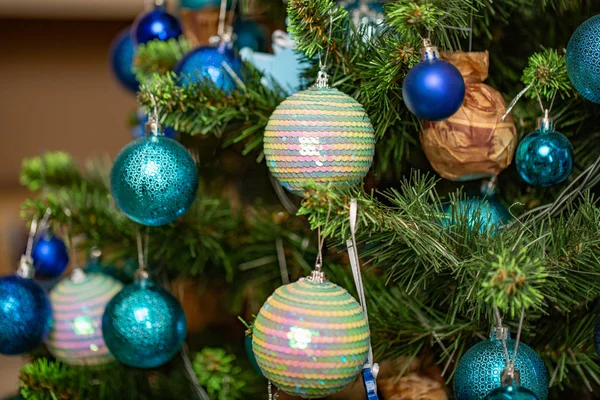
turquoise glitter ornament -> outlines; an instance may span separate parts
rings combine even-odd
[[[600,15],[596,15],[586,21],[575,30],[568,44],[566,58],[566,64],[568,75],[576,90],[585,98],[595,103],[600,103],[600,69]]]
[[[519,386],[514,385],[507,385],[496,389],[491,392],[485,398],[485,400],[539,400],[534,393],[529,390]]]
[[[531,185],[543,187],[548,187],[562,182],[566,180],[570,174],[573,166],[573,149],[571,144],[565,136],[554,130],[554,120],[548,116],[548,110],[546,114],[543,118],[538,118],[536,130],[525,137],[519,144],[517,148],[515,157],[517,169],[523,180]]]
[[[448,227],[461,222],[463,217],[467,218],[467,222],[470,227],[478,230],[483,233],[487,231],[491,231],[496,230],[510,220],[510,215],[507,209],[497,200],[491,195],[486,197],[476,197],[458,201],[453,204],[447,204],[444,208],[445,217],[442,222],[443,226]]]
[[[169,361],[179,350],[185,339],[187,331],[187,323],[183,309],[176,299],[164,289],[156,285],[148,279],[146,275],[137,278],[133,284],[127,286],[108,303],[102,319],[102,328],[104,339],[108,348],[115,358],[125,365],[140,368],[154,368],[162,365]]]
[[[502,342],[494,330],[489,340],[478,343],[467,351],[459,361],[455,371],[454,384],[454,392],[457,400],[483,400],[493,390],[502,386],[501,376],[506,364],[506,360]],[[520,374],[520,386],[530,390],[536,395],[538,400],[546,400],[548,396],[548,377],[546,368],[542,360],[533,349],[521,342],[514,362],[515,368]],[[508,328],[502,328],[508,338],[506,343],[511,359],[514,353],[515,341],[510,336]]]
[[[111,192],[119,208],[131,219],[143,225],[152,226],[159,226],[168,224],[175,221],[189,210],[196,196],[199,180],[197,167],[193,159],[187,150],[175,140],[159,135],[155,132],[150,136],[138,139],[127,145],[118,155],[115,160],[110,174]]]

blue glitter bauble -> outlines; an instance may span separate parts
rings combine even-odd
[[[523,180],[531,185],[543,187],[548,187],[562,182],[566,180],[570,174],[573,166],[573,149],[571,144],[565,136],[558,132],[552,130],[547,131],[542,128],[535,131],[526,136],[519,144],[517,148],[515,157],[517,169]]]
[[[133,23],[131,30],[131,34],[135,44],[142,44],[157,39],[164,41],[179,37],[182,33],[182,29],[178,20],[172,15],[168,13],[164,7],[156,7],[150,11],[140,14]]]
[[[507,209],[497,200],[493,197],[485,197],[481,198],[471,198],[464,200],[460,200],[454,203],[454,209],[452,209],[452,204],[446,204],[444,208],[444,212],[446,216],[443,221],[443,225],[446,227],[459,223],[463,215],[467,218],[467,222],[470,227],[474,229],[478,228],[480,232],[492,231],[507,223],[510,219],[510,215]]]
[[[478,343],[467,351],[459,361],[455,371],[454,384],[454,392],[457,400],[482,400],[495,389],[501,387],[501,375],[506,363],[505,355],[502,341],[497,339],[495,335],[488,340]],[[542,360],[533,349],[521,342],[519,346],[515,362],[515,368],[520,374],[520,386],[533,392],[539,400],[546,400],[548,396],[548,377],[546,368]],[[506,343],[511,359],[514,352],[515,341],[509,337]]]
[[[186,337],[187,329],[186,317],[182,308],[178,301],[164,289],[157,286],[150,280],[143,284],[137,282],[127,286],[112,299],[107,306],[102,321],[102,329],[105,342],[112,354],[122,363],[129,366],[140,368],[154,368],[165,364],[177,353]]]
[[[63,273],[67,266],[69,261],[69,257],[67,248],[64,242],[60,239],[54,236],[45,234],[35,241],[32,250],[32,257],[34,265],[36,278],[43,279],[53,279],[58,277]]]
[[[43,289],[33,280],[15,276],[0,278],[0,354],[13,355],[26,353],[32,350],[42,342],[49,332],[52,314],[49,301]]]
[[[159,226],[171,223],[176,220],[188,211],[194,201],[198,187],[198,170],[194,161],[188,151],[176,141],[162,136],[148,136],[134,141],[129,144],[119,153],[114,162],[110,176],[111,192],[119,208],[131,219],[143,225],[152,226]]]
[[[595,339],[596,351],[599,357],[600,355],[600,317],[599,315],[598,320],[595,330]]]
[[[237,76],[241,78],[241,61],[232,50],[221,47],[216,47],[204,46],[195,49],[186,54],[177,64],[173,71],[179,75],[183,85],[188,85],[192,83],[198,83],[204,80],[211,80],[217,87],[226,91],[230,91],[236,89],[236,85],[234,80],[228,71],[223,67],[223,63],[227,64]]]
[[[112,70],[119,83],[134,93],[138,91],[139,87],[139,84],[133,71],[134,55],[135,51],[129,28],[120,33],[112,43],[110,53],[110,61]]]
[[[569,77],[575,88],[584,98],[596,103],[600,103],[600,14],[589,19],[579,26],[573,34],[568,44],[566,58],[566,65]]]
[[[486,396],[485,400],[539,400],[534,393],[527,389],[522,387],[518,387],[514,385],[509,385],[495,389]]]
[[[251,20],[237,20],[234,26],[234,32],[236,36],[235,45],[236,49],[249,48],[254,51],[265,52],[267,49],[267,40],[264,28],[259,24]]]
[[[464,100],[466,90],[464,80],[458,69],[449,62],[439,59],[423,60],[409,70],[403,82],[403,99],[408,109],[418,118],[429,121],[439,121],[449,118],[460,108]]]

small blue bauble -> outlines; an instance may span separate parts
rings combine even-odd
[[[178,20],[172,15],[168,13],[164,7],[156,7],[150,11],[139,15],[134,22],[131,29],[131,34],[135,44],[142,44],[157,39],[164,41],[179,37],[182,33],[182,29]]]
[[[69,261],[69,257],[67,248],[64,242],[60,239],[54,236],[47,234],[43,234],[34,244],[32,250],[32,256],[34,264],[36,278],[43,279],[53,279],[58,277],[63,273],[67,266]]]
[[[485,400],[539,400],[534,393],[527,389],[522,387],[518,387],[514,385],[506,385],[508,386],[501,387],[494,390],[487,396],[486,396]]]
[[[517,169],[521,175],[522,179],[531,185],[543,187],[548,187],[562,182],[566,180],[570,174],[573,166],[573,149],[571,144],[565,136],[558,132],[554,131],[553,127],[545,128],[538,123],[538,129],[525,137],[518,145],[515,156]]]
[[[49,332],[52,317],[50,303],[44,291],[35,281],[18,276],[0,277],[0,354],[13,355],[26,353],[32,350],[42,342]]]
[[[595,330],[595,339],[596,351],[599,357],[600,355],[600,317],[599,315],[598,320]]]
[[[480,198],[476,197],[458,201],[454,203],[454,210],[451,208],[452,204],[445,205],[444,209],[445,217],[442,224],[446,227],[457,224],[461,220],[461,216],[466,215],[467,221],[470,227],[474,229],[478,228],[480,232],[493,231],[505,224],[510,220],[510,215],[507,209],[497,200],[493,197],[486,197]]]
[[[171,223],[186,213],[193,203],[197,192],[199,179],[197,167],[188,151],[176,141],[165,137],[154,135],[134,140],[124,148],[115,159],[110,175],[111,191],[117,205],[129,218],[143,225],[152,226],[159,226]]]
[[[112,43],[110,53],[110,61],[113,72],[120,84],[134,93],[138,91],[139,84],[133,71],[134,55],[135,51],[129,28],[120,33]]]
[[[429,121],[439,121],[449,118],[461,107],[465,96],[465,84],[462,75],[454,65],[446,61],[435,58],[428,60],[423,60],[408,71],[403,83],[403,100],[410,111],[418,118]]]
[[[505,367],[506,361],[502,341],[497,339],[495,333],[490,339],[479,343],[468,350],[459,361],[455,371],[454,384],[454,392],[457,400],[482,400],[495,389],[501,387],[501,374]],[[532,348],[521,342],[519,346],[517,356],[515,360],[515,368],[520,374],[520,386],[533,392],[539,400],[546,400],[548,395],[548,377],[546,368],[542,360]],[[515,342],[509,335],[509,339],[506,342],[511,359],[514,351]]]
[[[265,52],[267,49],[267,41],[265,31],[261,25],[251,20],[238,20],[234,26],[234,32],[236,35],[235,45],[237,49],[249,48],[255,51]]]
[[[585,98],[596,103],[600,103],[600,14],[589,19],[577,28],[570,40],[567,48],[566,63],[568,75],[576,90]]]
[[[162,365],[169,361],[180,348],[186,336],[187,328],[186,318],[183,310],[179,303],[172,295],[162,288],[149,281],[142,283],[138,281],[126,287],[109,302],[103,315],[102,326],[104,340],[110,351],[120,362],[126,365],[139,368],[154,368]]]
[[[207,80],[211,80],[217,87],[226,91],[230,91],[236,89],[236,85],[234,80],[223,65],[224,62],[232,69],[237,76],[241,78],[241,61],[232,50],[224,48],[223,46],[217,47],[204,46],[195,49],[186,54],[177,64],[173,71],[179,75],[183,85],[188,85],[192,83],[198,83]]]

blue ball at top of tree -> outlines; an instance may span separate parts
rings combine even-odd
[[[586,21],[578,27],[571,37],[568,44],[566,58],[566,64],[568,75],[576,90],[585,98],[595,103],[600,103],[600,15],[596,15]]]
[[[130,32],[130,27],[120,33],[115,39],[111,45],[110,56],[111,67],[114,74],[120,84],[127,89],[135,93],[139,88],[139,83],[133,70],[134,56],[135,50],[132,38]]]
[[[69,255],[68,250],[64,242],[55,236],[47,234],[42,234],[35,242],[32,249],[32,257],[35,270],[35,277],[41,279],[53,279],[58,277],[63,273],[67,266],[69,261]]]
[[[242,64],[240,58],[236,56],[233,50],[226,48],[226,46],[213,47],[209,46],[204,46],[195,49],[187,53],[177,64],[173,71],[178,74],[182,85],[186,86],[192,83],[199,83],[205,80],[212,81],[217,87],[226,91],[236,90],[237,86],[234,77],[235,76],[241,79],[241,74]]]
[[[408,109],[416,116],[421,119],[434,122],[446,119],[453,115],[461,106],[464,100],[466,89],[464,80],[459,70],[449,62],[439,59],[439,53],[436,47],[427,45],[422,51],[421,61],[408,71],[403,83],[403,99]]]
[[[179,37],[182,33],[182,29],[180,23],[173,15],[169,14],[163,6],[158,6],[150,11],[140,14],[134,22],[131,28],[131,34],[135,44],[143,44],[156,39],[163,41]]]

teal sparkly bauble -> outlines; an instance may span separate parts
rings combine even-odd
[[[576,90],[585,98],[596,103],[600,103],[600,69],[600,15],[596,15],[586,21],[575,30],[568,44],[566,58],[566,64],[568,75]]]
[[[102,321],[102,329],[105,342],[112,355],[125,365],[140,368],[153,368],[166,364],[179,350],[187,334],[187,324],[184,312],[178,301],[163,288],[156,286],[152,281],[136,282],[126,287],[113,298],[106,307]]]
[[[455,371],[454,384],[454,392],[457,400],[482,400],[495,389],[501,387],[501,376],[506,364],[505,354],[502,342],[494,334],[490,339],[477,344],[467,351],[459,361]],[[521,342],[519,346],[515,362],[515,368],[520,374],[520,386],[530,390],[536,395],[538,400],[546,400],[548,396],[548,377],[546,368],[541,359],[533,349]],[[514,352],[515,342],[511,337],[509,332],[506,342],[511,359]]]
[[[129,218],[143,225],[152,226],[159,226],[171,223],[186,213],[193,203],[197,192],[199,179],[197,167],[188,151],[176,141],[165,137],[153,135],[135,140],[126,146],[115,159],[110,175],[111,191],[117,205]]]
[[[527,389],[522,387],[518,387],[515,385],[506,385],[508,386],[501,387],[494,390],[487,396],[486,396],[485,400],[539,400],[534,393]]]
[[[463,200],[459,200],[453,204],[447,204],[444,208],[445,217],[442,224],[446,227],[461,223],[464,217],[471,229],[479,229],[480,232],[493,231],[505,224],[510,220],[510,215],[507,209],[497,200],[493,197],[476,197]]]

